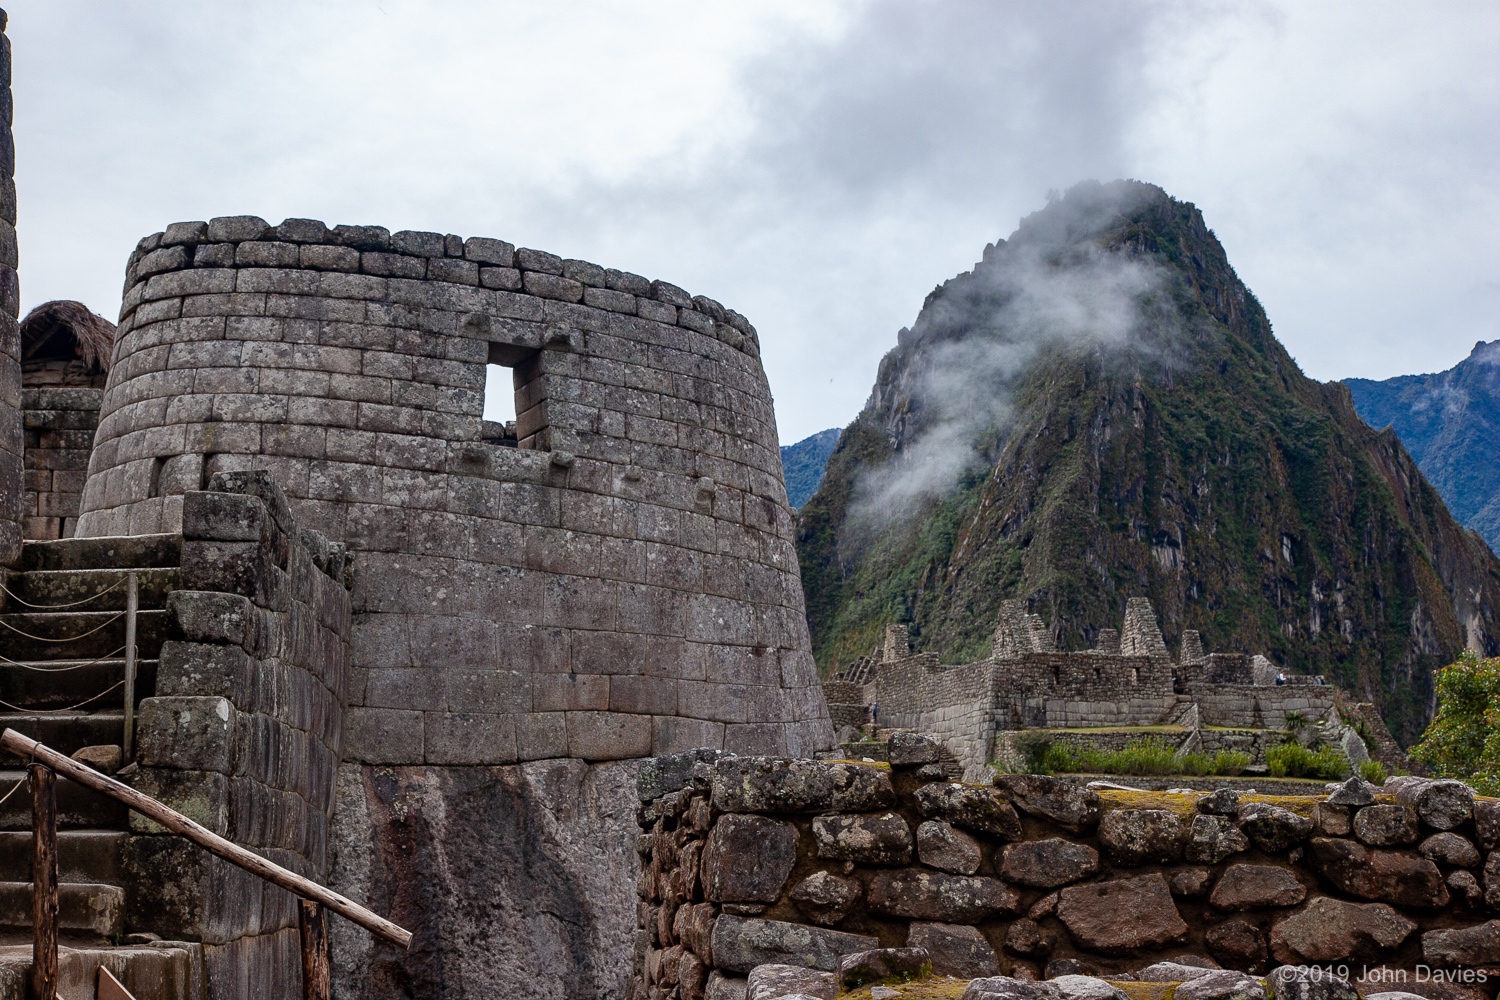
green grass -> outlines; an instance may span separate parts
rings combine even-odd
[[[1388,776],[1386,767],[1380,762],[1372,759],[1361,762],[1359,769],[1360,776],[1366,781],[1377,786],[1383,785]]]
[[[1252,761],[1249,754],[1232,751],[1178,754],[1173,746],[1153,735],[1129,741],[1124,749],[1111,750],[1054,743],[1044,749],[1038,762],[1043,773],[1076,772],[1142,776],[1153,775],[1237,775]]]
[[[1285,743],[1267,748],[1266,759],[1272,777],[1322,778],[1331,780],[1346,778],[1349,774],[1348,762],[1343,755],[1330,748],[1309,749],[1296,743]]]

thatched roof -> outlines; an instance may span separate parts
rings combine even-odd
[[[31,310],[20,324],[21,362],[77,359],[90,369],[108,371],[117,327],[79,302],[68,300],[54,300],[42,304]]]

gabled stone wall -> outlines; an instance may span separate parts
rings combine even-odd
[[[1291,712],[1301,713],[1308,722],[1333,716],[1338,693],[1317,677],[1281,675],[1262,655],[1205,654],[1197,632],[1185,633],[1180,657],[1174,662],[1163,641],[1148,599],[1129,598],[1122,633],[1102,629],[1097,649],[1059,652],[1039,616],[1026,614],[1022,600],[1001,601],[990,658],[963,665],[940,664],[935,653],[911,653],[907,628],[889,625],[881,648],[836,674],[824,687],[835,692],[840,720],[861,721],[856,704],[878,702],[881,724],[930,734],[944,741],[969,775],[980,778],[995,755],[997,733],[1027,729],[1086,729],[1173,724],[1185,716],[1194,719],[1190,728],[1209,726],[1283,729]],[[863,685],[860,701],[852,700],[855,681]],[[1354,751],[1363,760],[1362,746]]]
[[[1058,778],[1002,775],[994,786],[954,784],[940,778],[935,742],[905,735],[891,741],[892,766],[735,757],[700,751],[651,762],[642,771],[640,911],[633,996],[639,1000],[743,997],[744,978],[757,964],[780,963],[833,971],[840,955],[876,947],[920,946],[930,951],[935,973],[971,977],[1000,973],[1027,978],[1073,973],[1119,973],[1187,953],[1238,969],[1261,972],[1278,963],[1363,963],[1400,969],[1500,968],[1500,799],[1477,799],[1459,783],[1398,777],[1379,792],[1354,780],[1328,799],[1094,791]]]

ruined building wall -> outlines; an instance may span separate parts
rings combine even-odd
[[[1156,724],[1175,703],[1172,663],[1163,655],[1140,655],[1093,653],[1030,653],[1020,659],[996,663],[996,691],[1001,705],[1018,707],[1022,718],[1000,723],[1004,729],[1017,725],[1042,727]]]
[[[0,565],[14,565],[19,558],[22,538],[21,521],[24,490],[22,468],[23,441],[22,426],[22,399],[18,321],[19,310],[18,259],[16,196],[14,181],[15,151],[12,132],[11,43],[4,33],[7,15],[0,9]]]
[[[154,696],[142,699],[138,719],[136,788],[186,813],[213,831],[305,876],[324,882],[329,874],[330,832],[350,673],[350,606],[344,548],[298,526],[280,490],[263,475],[233,473],[215,477],[210,490],[185,494],[180,587],[168,596],[169,639],[162,645]],[[215,1000],[298,995],[300,986],[296,898],[133,813],[124,858],[129,928],[202,943],[209,996]]]
[[[989,760],[995,725],[994,663],[985,662],[956,666],[939,666],[936,654],[921,654],[879,664],[876,685],[882,724],[931,734],[942,739],[967,773],[981,773]]]
[[[1190,699],[1199,706],[1202,724],[1212,726],[1285,728],[1287,713],[1300,712],[1308,720],[1320,719],[1328,715],[1335,707],[1335,689],[1325,685],[1304,685],[1266,686],[1243,684],[1215,684],[1189,687]]]
[[[586,996],[618,995],[629,937],[630,901],[599,890],[602,871],[632,867],[628,765],[593,767],[561,760],[622,761],[695,746],[800,756],[831,745],[832,735],[809,647],[772,407],[753,329],[736,313],[670,285],[496,241],[289,220],[275,227],[248,216],[174,225],[142,242],[129,265],[119,333],[82,504],[80,536],[171,531],[182,526],[182,497],[219,471],[265,469],[282,485],[298,521],[348,545],[353,566],[352,672],[334,851],[338,887],[418,925],[413,952],[399,957],[356,935],[344,938],[340,961],[355,995],[393,995],[437,969],[460,989],[508,985],[524,997],[542,989],[528,973],[535,959]],[[487,361],[515,369],[518,448],[487,440],[481,415]],[[535,843],[535,865],[497,858],[471,873],[454,859],[494,836],[499,816]],[[530,944],[530,958],[469,947],[479,926]],[[557,905],[523,915],[535,893],[552,893]],[[407,806],[419,802],[424,821],[414,830]]]
[[[74,537],[116,328],[78,301],[54,300],[33,308],[19,326],[24,438],[24,495],[22,511],[23,534],[27,540],[49,540]]]

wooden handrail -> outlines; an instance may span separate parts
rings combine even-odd
[[[233,843],[158,801],[9,728],[0,733],[0,747],[23,759],[42,763],[77,783],[113,798],[225,860],[300,897],[315,901],[404,949],[409,947],[412,937],[410,932],[340,894],[292,872]]]

